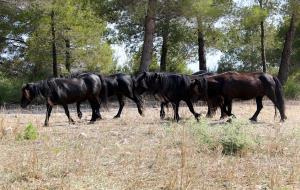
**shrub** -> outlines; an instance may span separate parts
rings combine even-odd
[[[238,153],[241,153],[249,149],[253,146],[254,142],[246,133],[241,130],[241,126],[240,126],[237,124],[229,125],[228,123],[228,126],[224,128],[222,136],[219,140],[219,142],[222,146],[222,153],[226,155],[234,155]]]
[[[18,140],[36,140],[38,137],[38,132],[36,127],[34,127],[31,123],[29,124],[28,124],[24,131],[22,132],[24,133],[18,134],[17,139]]]
[[[290,77],[286,83],[284,87],[285,95],[288,99],[289,98],[295,99],[300,98],[300,82],[296,80],[298,79],[295,77]]]
[[[24,81],[23,80],[19,80],[15,78],[5,76],[4,74],[0,73],[0,93],[1,91],[0,98],[0,104],[5,103],[3,102],[10,103],[19,103],[21,95],[21,88]]]
[[[221,147],[223,155],[233,155],[240,154],[249,150],[253,148],[256,143],[254,139],[250,137],[244,129],[250,128],[249,123],[236,120],[233,120],[233,122],[224,124],[223,125],[219,124],[212,126],[205,120],[200,122],[200,127],[198,123],[192,124],[191,128],[194,135],[198,140],[200,148],[204,146],[211,150],[215,150],[217,147]]]

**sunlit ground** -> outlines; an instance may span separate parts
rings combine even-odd
[[[158,107],[147,106],[144,117],[139,116],[135,107],[130,106],[124,107],[122,119],[112,119],[118,110],[111,109],[102,113],[104,119],[93,124],[88,124],[91,114],[89,109],[84,109],[84,116],[82,120],[76,119],[76,113],[72,111],[72,116],[76,121],[76,125],[70,125],[61,108],[55,109],[50,119],[50,127],[42,127],[46,110],[22,110],[18,109],[10,110],[5,109],[0,112],[0,189],[300,189],[300,102],[288,102],[286,110],[288,119],[284,124],[280,124],[278,116],[274,122],[274,106],[267,102],[258,118],[258,123],[252,123],[248,121],[257,108],[252,100],[246,103],[235,103],[232,109],[238,119],[233,119],[231,124],[223,120],[219,121],[219,113],[212,119],[202,118],[198,124],[186,107],[180,107],[180,114],[182,120],[178,123],[172,122],[173,113],[171,109],[167,110],[167,120],[160,120]],[[39,136],[37,140],[23,140],[17,139],[30,122],[38,129]],[[224,153],[224,144],[231,138],[242,145],[236,153],[229,155]],[[206,107],[196,107],[205,116]]]

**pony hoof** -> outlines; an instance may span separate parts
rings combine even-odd
[[[89,124],[90,125],[95,123],[95,121],[91,121],[93,120],[89,121],[88,125]]]
[[[255,118],[250,118],[249,120],[253,122],[257,122],[257,119]]]
[[[80,114],[82,113],[78,114],[78,118],[81,119],[82,118],[82,114]]]
[[[117,115],[112,118],[116,119],[121,118],[119,117],[121,116]]]
[[[201,118],[201,114],[199,113],[195,113],[195,117],[197,120],[200,116]]]
[[[140,109],[139,114],[142,116],[144,116],[143,110],[142,112]]]

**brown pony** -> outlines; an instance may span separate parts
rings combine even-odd
[[[253,121],[257,121],[257,117],[263,107],[262,102],[263,97],[266,96],[272,101],[275,107],[275,115],[276,113],[276,108],[278,108],[281,117],[281,121],[283,121],[287,118],[285,114],[285,105],[282,88],[281,84],[277,78],[265,73],[259,72],[248,73],[228,72],[223,73],[207,77],[207,89],[208,103],[214,110],[216,107],[220,107],[222,112],[226,113],[229,116],[234,115],[231,113],[232,107],[232,99],[249,100],[254,98],[256,99],[257,109],[253,116],[249,119]]]

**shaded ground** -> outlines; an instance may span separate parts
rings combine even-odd
[[[256,107],[252,101],[245,103],[234,103],[233,110],[238,119],[233,119],[232,125],[218,120],[219,112],[213,119],[202,119],[198,124],[185,107],[180,108],[180,116],[184,119],[177,124],[170,119],[173,113],[169,109],[166,120],[159,120],[159,107],[148,106],[144,117],[138,116],[137,109],[132,106],[125,107],[121,119],[111,119],[118,111],[114,108],[102,113],[104,119],[88,126],[88,121],[91,116],[89,109],[84,109],[84,116],[82,120],[77,120],[74,109],[71,114],[76,120],[76,125],[69,125],[66,117],[60,108],[55,109],[50,119],[50,127],[42,127],[45,109],[35,108],[28,110],[10,109],[1,111],[0,118],[0,164],[0,189],[300,189],[300,106],[298,102],[288,102],[287,111],[288,120],[282,125],[278,123],[279,117],[274,122],[274,107],[268,103],[262,110],[258,123],[251,123],[247,120],[255,111]],[[238,141],[248,140],[236,155],[224,155],[224,136],[229,135],[231,127],[238,137],[243,137]],[[39,136],[38,140],[15,140],[29,122],[38,128]],[[196,107],[203,115],[206,111],[206,107]]]

